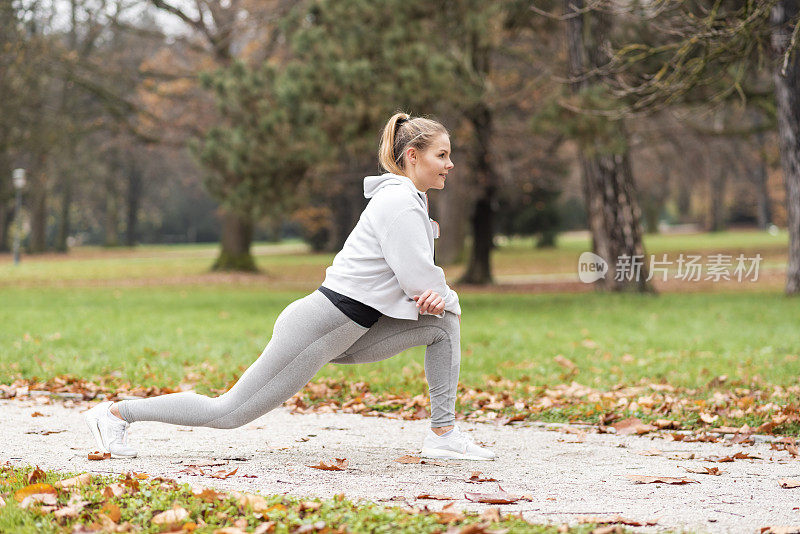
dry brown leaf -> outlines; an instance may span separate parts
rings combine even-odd
[[[119,507],[113,503],[106,502],[100,511],[110,518],[112,522],[116,523],[120,520],[121,514]]]
[[[625,476],[636,483],[654,483],[677,484],[699,483],[699,481],[684,477],[649,476],[637,475],[627,475]]]
[[[19,507],[24,509],[29,507],[35,504],[53,505],[57,505],[57,499],[55,493],[38,493],[30,494],[24,497],[20,503]]]
[[[651,449],[647,450],[641,451],[636,451],[636,455],[637,454],[644,456],[659,456],[663,455],[663,451],[656,449]]]
[[[90,484],[92,480],[92,475],[89,473],[85,473],[78,476],[70,478],[57,481],[54,485],[57,488],[62,489],[74,487],[78,487]]]
[[[327,463],[321,461],[319,465],[315,465],[306,466],[316,469],[330,471],[342,471],[346,469],[349,462],[345,459],[340,459],[336,458],[335,462]]]
[[[216,500],[221,500],[227,497],[225,493],[218,492],[211,488],[192,488],[192,494],[199,498],[205,502],[212,502]]]
[[[453,497],[443,495],[431,494],[421,494],[416,497],[418,499],[440,500],[453,501],[458,499]]]
[[[680,424],[676,421],[664,419],[657,419],[654,425],[660,429],[676,429],[680,427]]]
[[[174,526],[180,523],[189,517],[189,512],[180,506],[174,505],[172,509],[164,511],[155,515],[150,522],[160,525]]]
[[[321,520],[311,524],[306,524],[302,525],[295,530],[294,529],[294,534],[304,534],[312,532],[320,531],[326,528],[326,522]]]
[[[621,525],[617,524],[618,525],[610,525],[597,528],[591,531],[591,534],[622,534],[624,531]]]
[[[15,499],[20,503],[28,496],[36,494],[43,494],[47,493],[55,495],[57,490],[49,484],[38,483],[36,484],[28,485],[16,491],[14,494]]]
[[[502,487],[498,485],[498,492],[489,494],[477,493],[465,493],[465,498],[470,501],[491,504],[511,504],[521,500],[521,497],[516,495],[511,494],[502,489]]]
[[[488,507],[480,516],[481,519],[492,522],[498,522],[502,520],[502,516],[501,513],[500,508],[496,507]]]
[[[238,499],[238,503],[242,506],[250,506],[255,513],[264,513],[273,509],[277,506],[283,507],[283,505],[277,505],[269,506],[265,498],[259,495],[247,493],[231,492],[231,495]]]
[[[785,448],[786,451],[793,457],[797,457],[800,453],[798,450],[797,446],[793,444],[787,444]]]
[[[67,518],[76,518],[86,505],[90,504],[90,501],[79,501],[74,503],[73,503],[59,509],[54,512],[54,516],[56,519]]]
[[[446,524],[465,519],[465,515],[454,508],[456,503],[452,502],[443,506],[442,510],[438,512],[435,512],[438,522],[442,524]]]
[[[273,521],[266,521],[257,526],[253,533],[254,534],[267,534],[273,532],[275,529],[276,523]]]
[[[614,524],[640,527],[641,526],[653,526],[657,525],[657,520],[643,521],[629,519],[619,515],[613,516],[582,516],[578,517],[578,523],[585,524],[589,524],[593,523],[598,524]]]
[[[800,526],[769,526],[760,528],[760,534],[800,534]]]
[[[299,512],[310,511],[316,511],[320,509],[322,505],[322,502],[312,501],[301,501],[299,508]]]
[[[647,433],[657,429],[655,426],[643,423],[639,418],[629,418],[613,424],[612,427],[615,428],[618,435],[630,435],[634,434],[639,435]]]
[[[88,459],[91,460],[104,460],[112,458],[110,452],[106,452],[94,451],[88,454]]]
[[[39,469],[38,464],[26,477],[27,484],[34,484],[44,479],[46,475],[43,470]]]
[[[800,479],[783,478],[778,480],[779,484],[782,488],[789,489],[800,487]]]
[[[488,477],[481,477],[481,471],[474,471],[469,478],[464,481],[471,483],[493,482],[497,482],[497,479],[492,478]]]
[[[229,472],[225,472],[224,470],[219,471],[215,473],[209,474],[213,478],[222,479],[226,479],[234,475],[238,470],[238,468],[235,468],[235,469]]]
[[[38,411],[36,411],[31,414],[31,417],[44,417],[45,415]]]
[[[402,464],[416,464],[421,463],[421,458],[417,456],[409,455],[405,455],[395,459],[395,461]]]
[[[554,362],[563,367],[569,371],[573,371],[578,367],[572,361],[560,354],[553,358]]]
[[[696,468],[689,467],[685,468],[687,472],[699,474],[717,475],[717,476],[722,474],[722,471],[717,467],[708,467],[705,466]]]
[[[125,488],[123,485],[114,483],[116,484],[111,484],[105,487],[103,491],[103,496],[106,498],[112,498],[122,496],[125,492]]]

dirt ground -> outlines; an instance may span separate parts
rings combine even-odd
[[[770,439],[757,436],[754,445],[673,441],[668,435],[620,436],[564,425],[529,424],[508,426],[461,424],[476,440],[493,448],[500,458],[491,462],[398,463],[397,458],[418,453],[428,423],[342,414],[292,415],[282,408],[235,430],[181,427],[158,423],[134,423],[128,441],[140,451],[137,459],[89,461],[86,453],[97,448],[80,414],[91,404],[34,397],[29,400],[0,401],[0,460],[69,472],[120,473],[131,470],[221,489],[325,497],[343,493],[350,499],[366,499],[385,504],[440,509],[450,501],[417,498],[424,493],[450,497],[458,509],[482,510],[490,505],[468,502],[464,493],[493,493],[500,487],[510,493],[531,498],[500,507],[502,514],[521,512],[526,519],[536,523],[575,524],[588,516],[620,516],[640,522],[657,522],[655,526],[634,529],[639,531],[756,532],[764,526],[800,526],[800,489],[783,489],[779,481],[785,478],[800,479],[800,459],[792,458],[787,451],[771,449]],[[697,482],[678,485],[634,482],[629,475],[685,477]],[[307,466],[346,457],[350,465],[343,471],[320,471]],[[238,469],[235,475],[223,480],[189,473],[191,464],[206,472]],[[498,482],[468,482],[474,470]],[[737,453],[757,458],[718,462]],[[721,475],[700,474],[691,471],[719,468]]]

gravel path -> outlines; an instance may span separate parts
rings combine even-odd
[[[642,532],[684,529],[697,532],[757,532],[763,526],[800,525],[800,489],[781,489],[779,478],[800,478],[800,461],[762,441],[750,446],[715,443],[683,443],[652,436],[639,437],[599,434],[566,426],[461,424],[476,440],[492,447],[501,457],[494,462],[448,462],[442,465],[397,463],[396,458],[417,452],[428,423],[342,414],[292,415],[282,408],[236,430],[180,427],[157,423],[134,423],[129,442],[140,450],[138,459],[89,461],[86,454],[96,446],[80,415],[90,404],[54,401],[42,399],[0,401],[0,461],[10,460],[15,464],[35,464],[47,469],[117,473],[131,470],[221,489],[327,497],[340,493],[354,499],[363,498],[388,504],[411,505],[439,509],[447,502],[415,498],[424,493],[451,496],[459,509],[482,510],[488,506],[466,501],[464,492],[496,492],[497,482],[467,483],[471,471],[480,470],[485,477],[496,478],[507,492],[533,496],[532,501],[500,506],[503,513],[521,512],[526,519],[539,523],[574,524],[583,516],[620,516],[641,522],[657,520],[657,527],[637,529]],[[239,468],[235,476],[224,480],[181,473],[187,464],[206,464],[213,470]],[[700,482],[681,485],[633,483],[626,475],[689,477]],[[319,471],[306,466],[346,457],[350,466],[343,472]],[[713,456],[729,456],[741,451],[761,458],[714,464],[703,459]],[[689,473],[686,468],[719,467],[724,473],[718,476]],[[43,417],[31,417],[37,410]]]

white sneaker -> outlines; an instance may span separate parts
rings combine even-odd
[[[110,452],[113,457],[132,458],[137,456],[137,451],[127,446],[127,434],[129,423],[113,415],[109,410],[112,402],[108,401],[101,403],[84,413],[85,420],[102,452]]]
[[[481,447],[474,443],[472,437],[460,431],[459,426],[455,426],[452,430],[444,436],[440,436],[429,429],[424,441],[421,455],[428,458],[443,459],[472,460],[492,460],[496,458],[496,454],[487,448]]]

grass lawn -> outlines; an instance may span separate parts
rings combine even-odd
[[[355,532],[434,533],[452,527],[458,532],[488,533],[495,529],[502,532],[554,534],[558,532],[589,533],[598,525],[586,524],[562,530],[557,526],[535,525],[513,516],[465,514],[457,511],[438,511],[382,506],[369,502],[352,503],[342,495],[326,500],[304,500],[284,495],[235,494],[208,489],[194,491],[189,485],[141,474],[128,474],[117,477],[84,474],[79,477],[27,467],[0,466],[0,532],[23,534],[85,532],[126,532],[159,533],[164,531],[205,533],[224,532],[254,532],[263,533],[320,532],[340,533]]]
[[[20,377],[45,379],[66,374],[97,381],[110,376],[136,384],[174,387],[186,380],[199,383],[198,389],[222,388],[236,378],[259,354],[270,338],[274,321],[287,304],[316,288],[332,255],[303,253],[301,243],[256,247],[259,266],[268,274],[240,277],[206,274],[215,249],[209,246],[143,247],[130,251],[79,250],[67,258],[26,258],[16,268],[5,257],[0,263],[0,384]],[[602,391],[642,382],[663,382],[679,388],[700,388],[716,377],[727,375],[723,388],[795,386],[800,369],[800,305],[780,292],[782,282],[773,280],[762,286],[749,286],[747,291],[715,290],[664,292],[657,296],[575,293],[543,294],[487,291],[462,291],[462,383],[465,388],[484,388],[502,379],[509,381],[494,388],[531,398],[552,385],[574,382]],[[760,253],[776,265],[786,262],[786,236],[753,232],[648,237],[648,253]],[[319,376],[349,382],[366,381],[373,392],[415,394],[425,392],[422,347],[378,364],[354,366],[326,366]],[[577,256],[589,246],[584,236],[566,236],[554,250],[538,251],[521,239],[500,247],[495,256],[496,273],[508,275],[521,272],[574,273]],[[554,417],[572,418],[575,414],[558,412]],[[449,269],[450,280],[460,267]]]

